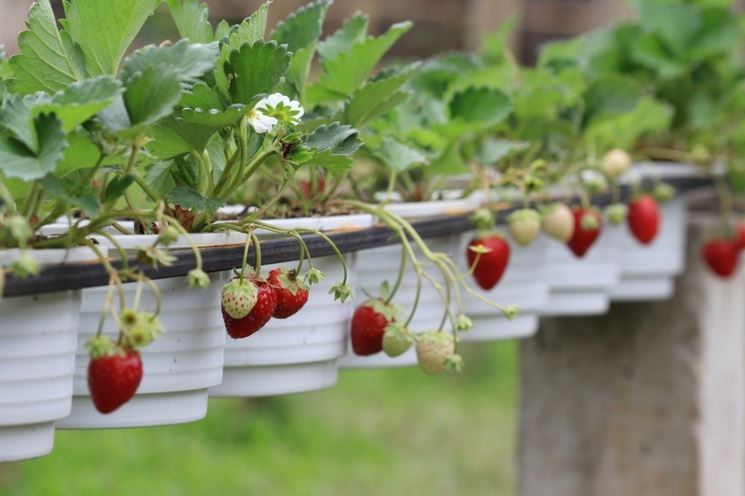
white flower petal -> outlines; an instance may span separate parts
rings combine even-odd
[[[277,123],[278,122],[276,118],[264,114],[258,110],[254,110],[253,113],[249,119],[249,123],[257,134],[264,134],[272,131],[272,130]]]

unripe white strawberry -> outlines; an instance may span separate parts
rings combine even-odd
[[[417,340],[416,347],[417,359],[420,367],[426,374],[437,375],[441,374],[447,370],[460,370],[461,360],[459,356],[455,354],[455,342],[453,336],[449,333],[434,331],[420,334]]]
[[[544,215],[542,227],[544,232],[549,236],[561,242],[567,242],[572,236],[574,232],[574,217],[569,207],[562,203],[554,203],[547,208]]]
[[[631,158],[627,152],[621,149],[612,149],[604,156],[601,162],[601,169],[608,177],[613,179],[617,178],[626,172],[631,167]]]
[[[526,246],[532,243],[540,232],[541,226],[540,216],[536,210],[526,208],[514,211],[508,218],[508,223],[510,232],[514,240],[521,246]]]
[[[258,295],[258,290],[252,280],[237,278],[223,286],[221,296],[222,310],[234,319],[241,319],[247,316],[257,303]]]

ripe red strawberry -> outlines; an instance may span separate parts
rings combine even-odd
[[[644,195],[635,199],[630,203],[627,220],[630,230],[638,241],[643,244],[649,244],[654,240],[658,233],[661,218],[659,208],[655,199],[648,195]]]
[[[127,402],[135,395],[143,375],[143,368],[139,352],[128,348],[124,348],[113,344],[107,337],[99,336],[91,339],[88,344],[91,357],[87,372],[88,385],[92,400],[96,409],[103,414],[111,413],[119,408]]]
[[[395,307],[378,298],[366,301],[356,309],[351,322],[351,328],[350,333],[352,348],[356,355],[365,356],[374,354],[383,350],[383,339],[387,326],[395,321]]]
[[[702,258],[713,272],[723,278],[728,278],[734,274],[737,269],[740,255],[740,249],[737,240],[721,239],[712,239],[705,243],[702,248]]]
[[[274,291],[277,298],[277,303],[273,315],[274,318],[285,319],[297,313],[307,302],[309,296],[309,292],[305,284],[298,277],[294,269],[288,272],[281,268],[275,268],[269,273],[268,280]]]
[[[250,276],[244,281],[254,285],[257,291],[256,296],[256,302],[248,313],[244,316],[240,318],[234,318],[227,312],[224,306],[222,310],[223,319],[228,333],[233,339],[239,339],[248,337],[259,330],[272,318],[277,302],[277,297],[272,287],[265,279],[254,276]]]
[[[478,285],[485,290],[490,290],[499,282],[508,264],[510,255],[510,248],[508,243],[499,235],[492,233],[475,237],[470,243],[466,253],[469,267],[473,267],[478,256],[478,262],[474,268],[473,272],[473,276]],[[477,250],[488,250],[488,251],[478,254]]]
[[[736,235],[737,244],[741,250],[745,249],[745,221],[741,221],[743,222],[740,222],[737,228]]]
[[[573,209],[574,223],[574,232],[567,244],[571,251],[578,257],[583,257],[598,237],[602,228],[602,218],[596,209],[578,207]]]

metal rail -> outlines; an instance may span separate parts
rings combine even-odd
[[[107,285],[109,277],[100,263],[77,263],[44,267],[39,276],[23,279],[8,275],[4,291],[5,296],[29,295]],[[342,252],[352,252],[399,243],[391,230],[385,226],[359,230],[327,233],[329,237]],[[465,232],[472,229],[467,214],[435,217],[411,223],[421,237],[427,239]],[[240,265],[244,249],[243,245],[202,247],[203,268],[207,273],[229,270]],[[133,257],[128,261],[131,268],[140,267],[151,279],[159,279],[184,276],[195,266],[194,254],[188,249],[178,249],[171,252],[178,258],[172,265],[156,269],[142,264]],[[262,263],[270,264],[298,260],[299,248],[296,240],[288,237],[261,241]],[[696,177],[665,180],[681,193],[694,189],[711,186],[707,179]],[[333,251],[323,239],[315,235],[303,236],[312,257],[334,255]],[[508,214],[519,207],[512,205],[506,205],[495,214],[499,223],[504,223]],[[604,206],[610,203],[610,195],[604,194],[592,198],[593,205]],[[621,197],[628,198],[630,188],[624,186]],[[253,248],[248,253],[248,263],[253,263]],[[113,266],[120,266],[120,262],[114,262]]]

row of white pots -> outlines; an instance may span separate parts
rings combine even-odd
[[[64,428],[106,428],[162,425],[198,420],[206,414],[208,396],[228,397],[264,396],[314,390],[334,385],[340,365],[353,368],[415,365],[414,351],[392,360],[382,354],[366,357],[353,356],[346,344],[347,327],[354,305],[334,303],[327,289],[341,277],[341,268],[333,256],[313,261],[328,276],[323,284],[313,287],[309,302],[301,314],[284,321],[276,320],[248,340],[226,340],[219,305],[219,288],[230,276],[229,272],[211,274],[213,284],[206,290],[188,289],[183,277],[157,281],[163,296],[161,319],[166,332],[142,352],[145,375],[135,398],[113,414],[101,415],[94,409],[87,393],[85,340],[96,330],[106,288],[75,291],[6,299],[0,302],[2,315],[0,357],[0,461],[28,458],[48,453],[53,443],[54,423]],[[529,336],[536,331],[540,315],[579,315],[605,312],[610,300],[662,298],[669,294],[671,278],[681,270],[686,207],[680,199],[663,207],[663,228],[658,240],[649,247],[640,248],[624,228],[608,228],[584,259],[575,259],[564,245],[543,238],[528,248],[513,247],[513,257],[501,283],[485,296],[498,302],[520,306],[520,317],[508,322],[497,310],[471,298],[465,298],[466,310],[476,327],[462,339],[478,341]],[[363,289],[373,293],[384,278],[393,284],[398,268],[401,246],[394,245],[365,251],[362,257],[348,256],[351,280],[357,291],[355,304],[365,299]],[[437,327],[444,307],[437,292],[425,284],[413,328],[419,332]],[[369,228],[374,220],[368,215],[281,222],[282,227],[311,227],[325,230]],[[451,201],[389,207],[410,218],[472,210],[475,206],[468,202]],[[426,241],[430,249],[463,260],[469,234]],[[194,239],[201,246],[244,243],[241,235],[213,234]],[[410,266],[401,284],[398,303],[408,307],[414,296],[415,282]],[[86,248],[66,252],[67,262],[93,258]],[[122,238],[127,249],[152,241],[152,236]],[[127,284],[127,297],[132,299],[134,284]],[[115,333],[112,323],[107,323],[106,332]],[[53,263],[61,260],[48,259],[41,262]]]

